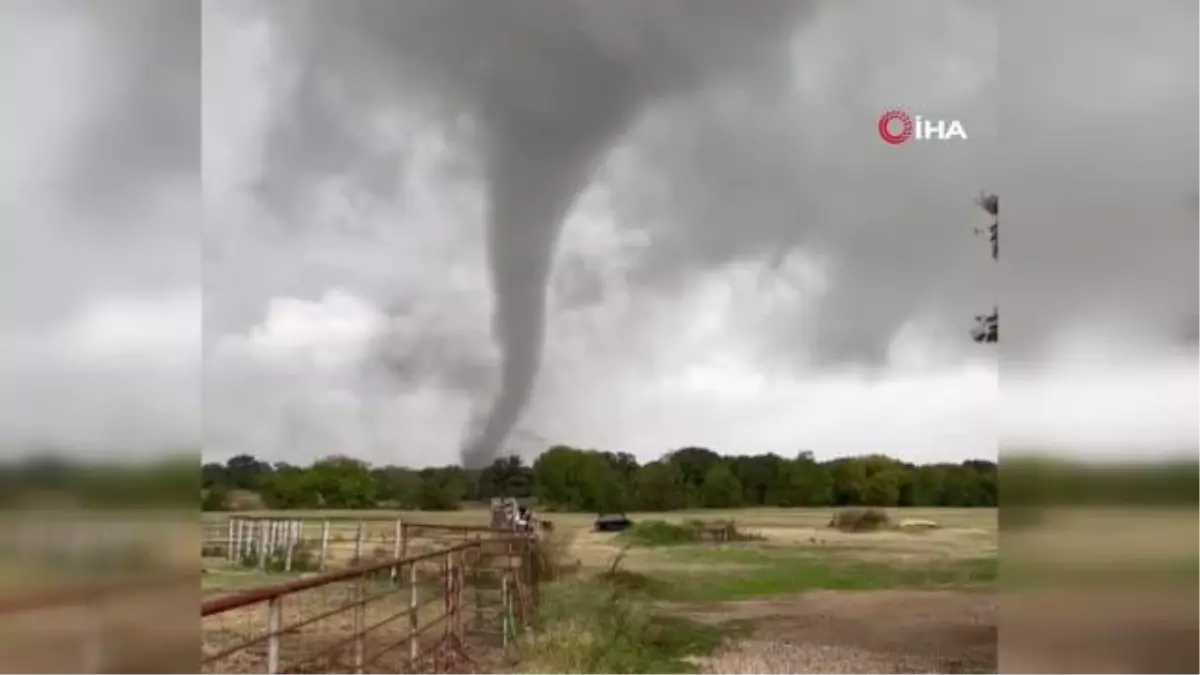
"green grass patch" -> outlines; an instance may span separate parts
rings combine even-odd
[[[739,531],[732,521],[689,519],[681,522],[669,522],[662,520],[647,520],[638,522],[631,528],[618,535],[618,541],[634,546],[650,547],[673,546],[709,541],[743,541],[758,540],[762,538]]]
[[[652,574],[640,582],[641,590],[657,599],[701,602],[745,599],[792,594],[813,590],[870,590],[893,589],[968,588],[991,585],[997,580],[999,563],[996,557],[929,562],[918,565],[896,565],[858,560],[838,555],[815,555],[759,548],[733,548],[705,549],[697,547],[693,549],[672,551],[670,556],[693,563],[704,562],[738,566],[738,569]]]
[[[640,546],[669,546],[693,543],[700,541],[700,530],[691,523],[672,523],[660,520],[650,520],[637,523],[631,528],[618,534],[618,540],[624,543]]]
[[[602,580],[549,583],[543,590],[537,630],[521,642],[519,667],[523,672],[544,673],[694,673],[696,668],[686,657],[711,654],[730,637],[745,634],[749,626],[740,622],[712,625],[654,612],[643,595]]]

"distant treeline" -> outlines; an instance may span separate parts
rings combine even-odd
[[[805,451],[790,459],[775,455],[723,456],[707,449],[692,447],[674,451],[659,460],[642,465],[631,455],[555,446],[542,454],[529,466],[516,456],[506,457],[479,471],[453,466],[417,470],[394,466],[375,467],[348,457],[329,457],[306,467],[265,462],[248,455],[236,456],[223,464],[205,463],[202,473],[205,509],[239,508],[229,500],[231,495],[253,493],[269,508],[392,508],[446,511],[501,495],[535,500],[542,509],[585,512],[662,511],[690,508],[731,508],[751,506],[808,507],[861,505],[979,507],[997,506],[997,464],[979,459],[958,464],[913,465],[880,455],[818,461]]]
[[[246,454],[202,467],[205,509],[246,508],[229,502],[231,494],[253,494],[268,508],[384,508],[451,510],[500,495],[533,500],[544,510],[595,512],[664,511],[690,508],[892,506],[943,507],[992,507],[1001,504],[998,464],[984,460],[916,465],[877,454],[817,461],[809,451],[787,458],[772,454],[729,456],[698,447],[684,448],[642,465],[632,455],[556,446],[538,456],[531,466],[514,456],[501,458],[480,471],[451,466],[418,470],[394,466],[373,467],[358,460],[334,455],[306,467],[264,462]],[[1005,461],[1002,502],[1007,505],[1196,504],[1199,474],[1197,461],[1097,465],[1014,457]]]
[[[501,459],[481,471],[455,466],[424,469],[370,465],[355,459],[333,456],[304,467],[265,462],[248,455],[201,466],[196,452],[149,462],[82,461],[49,452],[0,463],[0,508],[109,508],[152,507],[223,509],[282,508],[388,508],[446,510],[504,495],[539,501],[539,508],[596,512],[744,506],[796,506],[829,507],[853,505],[912,506],[1131,505],[1195,505],[1200,481],[1200,464],[1196,459],[1095,464],[1005,456],[1001,473],[994,462],[974,460],[955,464],[915,465],[876,455],[818,461],[805,451],[789,459],[775,455],[723,456],[702,448],[684,448],[642,466],[629,454],[581,450],[559,446],[543,453],[530,467],[514,456]]]

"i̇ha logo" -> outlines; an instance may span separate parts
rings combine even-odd
[[[892,145],[900,145],[912,139],[921,140],[938,140],[967,139],[968,137],[961,123],[957,120],[929,120],[917,115],[911,116],[901,109],[892,109],[885,112],[878,120],[878,133],[885,142]]]

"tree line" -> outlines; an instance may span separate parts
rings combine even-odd
[[[817,461],[809,451],[788,458],[773,454],[724,456],[705,448],[687,447],[642,465],[630,454],[578,449],[560,445],[550,448],[529,465],[517,456],[502,457],[480,471],[457,466],[417,469],[395,466],[376,466],[345,456],[330,456],[305,467],[264,461],[242,454],[222,463],[205,463],[201,469],[202,499],[204,509],[289,508],[453,510],[501,496],[535,501],[541,510],[594,512],[661,511],[698,508],[891,506],[938,507],[1159,505],[1192,505],[1197,504],[1200,463],[1193,459],[1098,464],[1011,454],[1004,459],[1003,482],[996,462],[982,460],[916,465],[878,454]],[[252,495],[260,504],[235,504],[238,495]]]
[[[503,496],[536,501],[540,509],[589,512],[664,511],[694,508],[868,506],[990,507],[998,504],[997,465],[991,461],[914,465],[878,454],[818,461],[810,451],[788,458],[773,454],[724,456],[706,448],[692,447],[677,450],[644,465],[628,454],[555,446],[538,456],[531,465],[516,456],[502,457],[480,471],[457,466],[417,469],[395,466],[375,466],[347,456],[330,456],[304,467],[263,461],[249,455],[239,455],[223,463],[206,463],[201,470],[205,509],[240,508],[232,498],[252,493],[268,508],[382,508],[449,510]]]

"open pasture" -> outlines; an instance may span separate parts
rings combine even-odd
[[[552,628],[515,668],[538,673],[561,667],[569,672],[596,668],[609,671],[618,664],[587,661],[579,636],[590,631],[587,617],[611,611],[602,605],[593,613],[578,591],[600,579],[621,586],[654,625],[647,629],[673,650],[671,658],[621,668],[721,672],[975,672],[996,671],[997,510],[993,509],[889,509],[892,525],[908,520],[932,521],[936,528],[911,530],[888,527],[872,532],[850,533],[829,527],[833,509],[757,509],[627,514],[636,523],[732,520],[745,541],[657,545],[640,542],[628,533],[593,532],[594,514],[539,512],[555,526],[547,541],[568,579],[546,589],[549,618],[558,605],[572,631],[561,646]],[[374,511],[320,511],[279,514],[316,523],[329,519],[345,544],[337,555],[344,559],[362,521],[363,537],[374,548],[390,550],[396,522],[479,526],[487,523],[487,509],[473,508],[450,512]],[[215,593],[280,577],[254,570],[228,569],[206,575],[205,592]],[[213,542],[228,533],[226,514],[205,514],[205,542]]]

